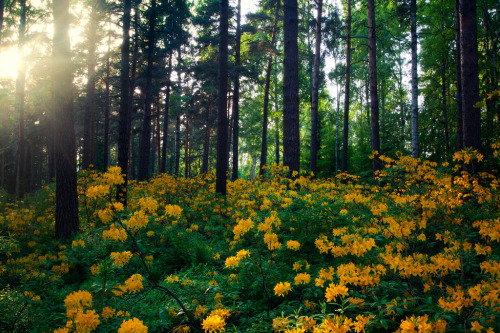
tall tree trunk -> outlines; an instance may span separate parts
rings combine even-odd
[[[227,104],[228,56],[228,29],[229,9],[228,0],[220,0],[220,13],[219,44],[219,57],[218,80],[218,119],[217,142],[216,186],[216,193],[226,197],[227,186],[226,188],[227,180],[226,174],[227,170],[228,151],[227,148],[228,135],[227,130],[228,123],[227,118]]]
[[[269,100],[270,90],[270,82],[272,66],[273,59],[273,55],[274,54],[270,53],[268,59],[267,67],[266,72],[265,85],[263,107],[263,117],[262,134],[261,149],[260,164],[259,175],[265,176],[265,167],[267,163],[267,141],[268,119]],[[277,28],[279,13],[280,1],[278,1],[275,10],[275,14],[273,27],[272,32],[271,44],[274,48],[276,38]]]
[[[374,173],[382,168],[381,162],[379,158],[380,150],[379,123],[379,104],[377,90],[377,77],[376,54],[375,9],[374,0],[367,0],[368,8],[368,35],[369,57],[369,81],[370,99],[371,121],[371,126],[372,132],[371,136],[372,140],[372,151],[374,151],[373,164],[373,169]]]
[[[56,238],[69,238],[79,230],[78,207],[77,181],[76,158],[76,145],[73,112],[72,79],[72,72],[69,30],[69,0],[64,0],[53,1],[54,28],[53,49],[53,67],[55,99],[55,118],[57,122],[55,128],[56,185],[56,198],[55,231]]]
[[[108,45],[106,63],[106,94],[105,107],[104,114],[105,112],[104,127],[104,169],[107,170],[110,165],[110,134],[109,136],[110,128],[110,114],[111,110],[110,87],[110,62],[111,34],[108,28]]]
[[[479,99],[478,55],[477,34],[476,0],[460,0],[461,49],[462,96],[463,118],[463,140],[464,148],[470,148],[481,151],[481,126],[480,109],[475,106]],[[466,170],[475,173],[479,172],[480,164],[473,161],[470,165],[466,166]]]
[[[313,87],[312,88],[311,117],[311,137],[310,160],[310,170],[315,176],[317,173],[317,156],[319,147],[318,138],[318,113],[320,76],[321,38],[321,32],[322,12],[323,0],[317,0],[317,6],[316,33],[316,40],[314,62]]]
[[[137,179],[137,168],[136,164],[137,158],[136,153],[137,151],[135,142],[134,105],[134,101],[136,82],[137,71],[137,67],[139,55],[139,19],[140,21],[138,5],[140,3],[136,1],[134,11],[134,19],[133,23],[134,27],[133,48],[131,64],[131,68],[129,84],[129,91],[130,126],[129,153],[129,173],[130,179]]]
[[[207,112],[207,118],[205,130],[205,134],[203,148],[203,153],[202,162],[201,173],[207,173],[208,171],[209,158],[210,142],[211,127],[212,109],[212,96],[209,97],[209,102]]]
[[[189,156],[190,136],[190,125],[189,118],[186,117],[185,122],[185,148],[184,146],[185,154],[184,158],[185,166],[185,178],[189,178],[190,171],[189,169],[190,163]]]
[[[284,100],[283,103],[283,133],[284,165],[288,167],[292,178],[295,172],[300,172],[300,143],[299,120],[299,90],[298,67],[298,23],[297,0],[285,0],[284,3],[284,66],[283,89]]]
[[[26,154],[24,133],[25,131],[25,91],[26,69],[26,63],[24,54],[26,25],[26,0],[20,0],[20,12],[19,35],[18,49],[20,60],[20,64],[17,75],[15,96],[16,106],[16,110],[19,115],[19,137],[18,156],[16,156],[17,163],[16,182],[16,197],[20,198],[24,197],[26,178],[25,162]]]
[[[155,51],[155,37],[156,15],[156,0],[152,0],[150,10],[148,35],[147,39],[148,43],[146,78],[146,91],[144,113],[143,123],[140,142],[139,157],[138,180],[142,181],[148,179],[150,176],[150,160],[151,138],[151,109],[153,101],[153,86],[152,82],[153,66]]]
[[[232,181],[238,180],[238,174],[239,146],[239,94],[240,88],[239,67],[241,64],[240,58],[241,48],[241,0],[238,0],[237,6],[236,29],[235,61],[234,93],[233,94],[233,146]]]
[[[181,53],[181,49],[179,46],[178,51],[178,57],[177,61],[178,68],[177,72],[178,76],[178,106],[176,114],[175,138],[175,163],[174,172],[176,176],[179,176],[180,164],[180,152],[181,148],[180,129],[181,121],[180,117],[181,109],[181,96],[182,88],[181,65],[181,60],[182,62]]]
[[[336,175],[339,169],[338,166],[338,157],[339,137],[339,132],[340,112],[340,95],[338,82],[336,82],[337,84],[337,99],[336,118],[336,131],[335,150],[335,173]]]
[[[130,24],[131,0],[124,0],[124,12],[122,21],[123,33],[123,40],[121,48],[121,60],[120,83],[121,81],[120,96],[119,123],[118,152],[118,165],[124,175],[125,183],[118,187],[117,195],[117,199],[127,206],[127,195],[126,190],[128,179],[128,161],[130,145],[131,116],[130,97],[129,64],[130,40],[129,36]]]
[[[456,49],[455,58],[456,80],[456,97],[457,119],[457,151],[463,150],[463,122],[462,99],[462,93],[461,70],[461,61],[460,28],[460,0],[455,0],[455,41]]]
[[[445,149],[445,161],[448,161],[449,155],[449,143],[448,120],[448,114],[447,105],[446,92],[447,88],[446,71],[446,62],[444,61],[441,66],[441,77],[442,83],[441,88],[442,100],[443,122],[444,147]]]
[[[167,153],[168,137],[169,117],[170,99],[171,83],[172,61],[172,57],[173,55],[171,50],[169,56],[169,61],[167,79],[166,95],[165,102],[165,106],[163,126],[162,146],[161,157],[160,173],[166,173]]]
[[[279,118],[277,117],[274,118],[275,122],[275,126],[276,130],[275,135],[275,163],[277,166],[280,162],[280,149],[279,124]]]
[[[351,0],[348,0],[347,7],[347,36],[346,57],[345,92],[344,107],[343,130],[342,155],[342,172],[347,172],[348,162],[348,131],[349,119],[350,97],[351,56]]]
[[[98,5],[98,1],[94,0],[92,3],[92,8],[88,28],[88,39],[87,41],[89,46],[88,50],[87,65],[87,78],[86,97],[84,119],[84,131],[82,168],[87,169],[93,164],[95,168],[95,106],[96,64],[96,47],[97,39],[98,17],[97,17],[99,10]]]
[[[417,7],[416,0],[410,0],[411,36],[411,79],[412,101],[412,134],[411,138],[412,144],[412,158],[419,158],[419,149],[418,116],[418,74],[417,67],[418,63],[417,50]]]

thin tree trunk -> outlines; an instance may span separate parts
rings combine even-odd
[[[449,153],[449,143],[448,120],[448,112],[447,107],[446,90],[447,86],[446,73],[446,62],[443,62],[441,66],[441,73],[442,87],[441,85],[442,93],[442,99],[443,121],[443,132],[444,138],[445,156],[445,161],[448,161]]]
[[[374,0],[367,0],[368,8],[368,32],[369,60],[369,81],[371,117],[372,139],[372,151],[374,152],[373,163],[373,169],[374,173],[382,168],[381,162],[379,158],[380,150],[379,123],[379,104],[377,90],[377,78],[376,55],[376,42],[375,7]]]
[[[185,171],[185,178],[189,178],[189,169],[190,163],[189,156],[190,136],[190,127],[189,118],[186,118],[185,121],[185,157],[184,155],[185,168],[184,173]]]
[[[220,0],[220,20],[219,55],[218,84],[218,119],[217,142],[217,154],[216,177],[216,193],[217,193],[225,197],[227,189],[227,179],[226,175],[228,162],[227,145],[228,137],[227,128],[228,124],[227,117],[227,89],[228,71],[227,67],[228,63],[228,29],[229,9],[228,0]]]
[[[25,158],[26,158],[24,133],[25,131],[25,91],[26,69],[26,63],[24,54],[26,25],[26,0],[20,0],[20,12],[19,35],[18,49],[20,60],[20,64],[17,75],[15,96],[16,106],[16,110],[19,115],[19,139],[18,156],[16,156],[17,163],[16,182],[16,197],[20,198],[24,197],[25,187],[26,182],[25,175]]]
[[[240,86],[239,71],[239,67],[241,64],[240,58],[241,48],[241,0],[238,0],[237,6],[236,29],[235,61],[235,75],[234,82],[233,105],[233,145],[232,182],[239,178],[238,177],[239,141],[239,94]]]
[[[165,104],[164,118],[163,125],[163,130],[162,145],[161,158],[160,173],[166,173],[167,153],[168,137],[169,117],[170,99],[171,83],[172,61],[172,55],[173,57],[172,51],[170,51],[169,58],[166,93]]]
[[[294,172],[300,172],[300,143],[299,120],[299,95],[298,62],[298,23],[297,0],[284,0],[284,66],[283,89],[284,100],[283,105],[283,131],[284,165],[289,168],[290,175],[294,178]]]
[[[480,109],[475,106],[479,99],[478,55],[477,34],[476,0],[460,0],[461,51],[462,95],[463,119],[463,140],[464,148],[470,148],[481,151],[481,126]],[[479,172],[480,164],[475,161],[469,165],[465,166],[467,170],[473,173]]]
[[[321,36],[321,30],[322,12],[323,0],[318,0],[317,3],[316,36],[316,40],[314,62],[313,87],[312,88],[311,117],[311,137],[310,160],[310,170],[315,176],[317,173],[317,156],[319,147],[318,138],[318,113],[320,76]]]
[[[335,150],[335,173],[336,175],[339,169],[338,166],[338,157],[339,137],[339,131],[340,111],[340,95],[338,82],[336,82],[337,84],[337,99],[336,118],[336,131]]]
[[[55,99],[55,138],[56,176],[56,198],[55,231],[56,238],[69,238],[79,230],[76,160],[76,145],[73,112],[73,96],[71,55],[69,33],[69,0],[64,0],[53,1],[54,26],[53,67]]]
[[[207,118],[205,130],[205,135],[203,149],[203,155],[202,162],[201,173],[207,173],[208,171],[209,156],[210,144],[211,125],[212,111],[212,96],[210,96],[207,112]]]
[[[350,97],[351,56],[351,0],[348,0],[347,7],[347,35],[346,58],[345,90],[344,109],[343,127],[342,158],[342,172],[347,172],[348,162],[348,137],[349,139],[348,131],[349,119]]]
[[[418,158],[419,154],[418,111],[418,74],[417,67],[418,63],[417,50],[417,7],[416,0],[411,0],[410,3],[411,33],[411,71],[412,109],[412,158]]]
[[[130,41],[129,37],[131,4],[131,0],[124,0],[124,12],[122,21],[123,31],[123,41],[121,49],[121,60],[120,83],[121,81],[120,96],[119,125],[118,150],[118,165],[124,175],[125,183],[118,187],[117,195],[117,199],[127,206],[127,195],[126,191],[128,179],[128,159],[129,155],[131,122],[130,92],[129,69],[129,63]]]
[[[155,51],[155,37],[156,15],[156,0],[152,0],[150,11],[148,35],[147,61],[146,78],[146,91],[144,113],[143,124],[141,134],[139,156],[138,181],[147,180],[150,176],[150,160],[151,138],[151,109],[153,101],[153,87],[152,82],[153,66]]]
[[[130,82],[129,104],[130,114],[130,126],[129,159],[129,173],[131,179],[137,179],[137,170],[136,163],[137,159],[136,152],[135,136],[134,111],[134,100],[136,83],[137,66],[139,54],[139,15],[138,2],[136,2],[134,10],[134,28],[133,49],[131,65]]]
[[[83,152],[82,169],[88,169],[92,164],[95,168],[95,102],[96,68],[96,47],[97,39],[98,17],[97,17],[99,9],[97,7],[99,1],[93,1],[88,28],[89,33],[87,42],[89,46],[87,60],[87,78],[86,97],[84,119],[84,129]]]
[[[262,134],[261,149],[260,164],[259,175],[265,177],[265,167],[267,163],[267,141],[268,119],[269,98],[270,90],[270,82],[272,66],[273,59],[273,55],[274,54],[270,53],[268,59],[267,67],[266,72],[265,85],[263,107],[263,117]],[[279,13],[280,1],[278,1],[276,6],[275,13],[274,22],[272,32],[271,44],[274,48],[276,38],[277,28]]]
[[[104,169],[107,170],[110,165],[110,134],[109,136],[110,128],[110,114],[111,110],[110,87],[110,62],[111,34],[108,28],[108,46],[106,62],[106,93],[105,108],[104,113],[105,111],[104,128]]]
[[[181,122],[180,118],[181,106],[181,93],[182,89],[181,66],[181,50],[179,46],[178,53],[178,68],[177,73],[178,71],[178,108],[176,114],[176,118],[175,141],[175,165],[174,172],[176,176],[179,176],[180,164],[180,151],[181,147],[180,138],[180,128]]]
[[[456,80],[456,97],[457,119],[457,151],[463,150],[463,122],[462,99],[462,93],[461,70],[461,62],[460,29],[460,0],[455,0],[455,43],[456,47],[455,58]]]

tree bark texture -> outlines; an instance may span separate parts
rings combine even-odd
[[[459,151],[463,149],[463,122],[462,99],[462,93],[461,70],[461,60],[460,29],[460,0],[455,0],[455,40],[456,50],[455,57],[456,79],[456,98],[457,120],[457,150]]]
[[[293,177],[293,171],[300,172],[300,144],[299,121],[299,89],[298,66],[298,23],[297,0],[285,0],[284,3],[284,66],[283,89],[284,100],[283,103],[283,148],[284,152],[283,156],[284,166],[288,166],[291,177]]]
[[[382,168],[381,162],[379,158],[380,150],[379,123],[379,104],[377,90],[377,77],[376,54],[376,42],[375,7],[374,0],[367,0],[368,8],[368,35],[369,57],[369,80],[370,102],[372,138],[372,151],[374,151],[373,164],[373,169],[374,173]]]
[[[343,120],[342,162],[342,172],[347,172],[348,162],[348,141],[349,133],[348,129],[349,123],[350,93],[351,62],[351,0],[348,0],[347,7],[347,22],[346,31],[347,38],[346,53],[346,61],[345,84],[344,113]]]
[[[310,159],[310,170],[315,176],[317,173],[317,157],[319,148],[318,135],[318,114],[319,96],[320,76],[321,42],[321,34],[322,12],[323,0],[317,0],[317,16],[316,23],[315,50],[314,61],[312,94],[311,109],[311,136]]]
[[[273,59],[273,55],[274,54],[270,53],[268,59],[267,67],[266,72],[265,85],[263,107],[263,116],[262,135],[261,148],[260,163],[259,176],[265,176],[265,167],[267,163],[267,141],[268,119],[269,100],[270,90],[270,82],[272,66]],[[279,13],[280,1],[278,1],[275,11],[275,15],[272,32],[271,43],[274,48],[276,38],[277,28]]]
[[[412,158],[419,158],[419,144],[418,121],[418,73],[417,68],[418,64],[417,49],[417,7],[416,0],[411,0],[410,2],[411,34],[411,81],[412,101],[411,99],[412,107],[412,134],[411,138],[412,144]]]
[[[240,56],[241,50],[241,0],[238,0],[237,6],[236,29],[235,61],[235,76],[233,80],[234,81],[233,104],[233,137],[232,176],[232,181],[238,180],[238,171],[239,167],[238,163],[239,157],[239,96],[240,88],[239,67],[241,64]]]
[[[210,142],[211,129],[212,107],[212,96],[210,96],[210,99],[208,104],[207,115],[207,119],[205,129],[205,134],[203,148],[203,153],[202,162],[201,173],[207,173],[208,171],[209,158]]]
[[[146,91],[143,124],[141,134],[139,156],[138,181],[147,180],[150,176],[150,170],[152,166],[150,164],[151,134],[151,110],[153,102],[153,84],[152,80],[153,72],[155,49],[155,37],[156,15],[156,0],[152,0],[151,6],[149,9],[150,13],[149,18],[148,40],[146,78]]]
[[[106,88],[106,95],[104,115],[105,116],[104,123],[104,165],[106,171],[109,168],[110,164],[110,134],[109,136],[110,128],[110,116],[111,110],[110,87],[110,63],[111,35],[108,29],[108,46],[106,62],[106,84],[105,82]]]
[[[55,0],[53,4],[54,26],[53,51],[54,60],[53,65],[55,104],[55,147],[56,169],[56,198],[55,231],[56,238],[69,238],[79,230],[78,207],[77,181],[76,158],[76,148],[73,109],[73,94],[71,56],[69,34],[69,0]]]
[[[226,178],[228,154],[228,149],[227,144],[228,138],[227,103],[227,91],[228,71],[227,67],[228,63],[228,27],[229,9],[228,0],[220,0],[220,22],[219,53],[218,84],[218,119],[217,142],[216,186],[216,193],[226,197],[227,187],[227,178]]]
[[[170,101],[171,84],[172,62],[172,50],[169,55],[169,61],[167,78],[167,82],[165,102],[165,106],[163,126],[161,159],[160,173],[166,173],[167,154],[168,138],[169,117]]]
[[[126,191],[128,179],[128,161],[130,145],[131,116],[130,97],[130,83],[129,78],[130,70],[129,66],[130,38],[130,22],[131,0],[124,0],[124,12],[122,21],[123,31],[123,40],[121,48],[121,58],[120,81],[121,85],[120,90],[119,128],[118,147],[118,165],[124,175],[125,182],[118,188],[117,195],[117,199],[123,203],[126,207],[127,201],[127,195]]]
[[[476,0],[460,0],[461,53],[462,93],[463,123],[463,140],[464,148],[470,148],[481,151],[481,126],[480,109],[475,106],[479,99],[478,53],[477,34]],[[465,168],[474,173],[479,172],[479,163],[473,163]]]

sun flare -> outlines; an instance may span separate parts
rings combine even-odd
[[[0,53],[0,78],[16,78],[17,74],[18,67],[20,62],[20,59],[18,51],[16,47],[11,47],[11,48],[4,50]]]

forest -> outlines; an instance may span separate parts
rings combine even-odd
[[[314,332],[500,332],[500,63],[500,11],[496,0],[71,0],[0,0],[0,332],[107,332],[130,333],[161,332]]]

